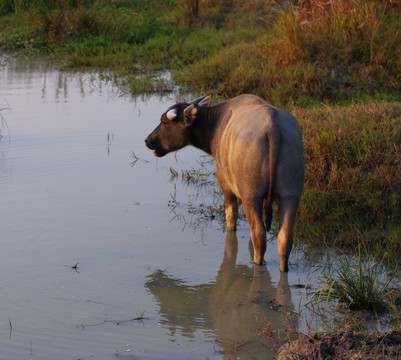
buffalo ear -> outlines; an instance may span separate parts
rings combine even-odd
[[[195,122],[196,118],[196,114],[198,110],[198,106],[194,104],[190,104],[185,108],[183,112],[184,118],[184,123],[186,126],[190,126],[191,125]]]
[[[196,99],[189,103],[189,105],[185,108],[183,112],[184,118],[184,124],[187,126],[192,125],[196,119],[196,115],[199,107],[209,106],[211,102],[212,98],[212,95],[206,95],[202,97],[197,99]]]
[[[208,95],[206,95],[202,98],[200,99],[202,100],[197,103],[197,105],[198,107],[209,106],[211,102],[212,99],[212,95],[210,94]]]

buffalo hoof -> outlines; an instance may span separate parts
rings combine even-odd
[[[289,271],[288,264],[288,257],[286,256],[281,256],[280,267],[280,271],[284,272],[288,272]]]
[[[265,263],[264,259],[262,258],[264,257],[256,257],[255,255],[254,259],[254,263],[258,265],[264,265]]]

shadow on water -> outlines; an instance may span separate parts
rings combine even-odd
[[[156,299],[160,308],[161,319],[160,323],[168,332],[171,337],[178,333],[182,336],[193,338],[198,330],[202,330],[212,333],[220,350],[215,350],[223,354],[223,359],[230,359],[234,356],[249,359],[257,359],[273,356],[273,343],[268,344],[257,332],[258,320],[262,313],[275,330],[280,329],[285,321],[297,321],[295,315],[291,315],[290,320],[285,313],[295,314],[287,273],[281,273],[279,282],[275,285],[266,266],[236,264],[238,245],[237,234],[228,230],[223,261],[217,274],[215,282],[191,286],[186,284],[183,280],[169,276],[164,270],[158,270],[147,277],[146,286]],[[249,250],[251,259],[253,250],[250,242]]]

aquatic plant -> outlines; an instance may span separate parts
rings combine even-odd
[[[175,219],[181,221],[186,225],[188,224],[195,230],[203,227],[215,220],[219,222],[221,228],[225,229],[225,213],[224,198],[221,189],[218,184],[215,164],[213,158],[208,155],[202,155],[196,161],[196,165],[186,169],[178,170],[172,167],[169,168],[170,177],[170,181],[174,183],[174,192],[170,194],[170,199],[168,202]],[[176,187],[177,181],[186,184],[189,190],[186,200],[181,202],[177,200]],[[239,207],[239,221],[245,220],[245,214],[242,206]]]
[[[317,266],[319,274],[311,280],[320,282],[318,289],[312,295],[306,306],[313,305],[314,311],[322,311],[323,318],[329,310],[330,311],[344,305],[353,310],[368,310],[376,313],[388,309],[392,296],[392,288],[396,270],[388,270],[384,267],[383,262],[368,253],[365,248],[360,247],[356,255],[350,256],[344,254],[336,255],[329,265]]]
[[[0,107],[0,140],[2,137],[2,128],[4,127],[8,127],[7,123],[3,114],[3,112],[7,110],[10,111],[10,108],[8,103],[4,100],[5,105],[3,107]],[[1,103],[0,105],[1,106]]]

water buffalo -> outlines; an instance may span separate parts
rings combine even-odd
[[[304,160],[301,130],[298,122],[290,113],[272,106],[255,95],[242,95],[210,107],[211,96],[207,95],[188,103],[178,103],[170,107],[161,117],[161,122],[145,141],[155,156],[160,157],[189,145],[194,146],[213,156],[216,163],[218,180],[225,199],[227,230],[235,230],[238,216],[238,198],[242,201],[250,228],[254,251],[254,262],[262,265],[266,247],[266,231],[270,231],[272,216],[272,200],[278,204],[279,218],[278,250],[280,257],[280,270],[288,272],[288,258],[293,244],[293,226],[303,186],[304,174]],[[265,212],[265,218],[263,223],[263,208]]]

